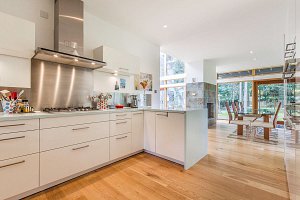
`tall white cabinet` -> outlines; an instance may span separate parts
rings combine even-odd
[[[155,112],[149,111],[145,111],[144,114],[144,148],[146,151],[155,152],[156,150],[156,127],[155,129],[156,123],[156,116]]]

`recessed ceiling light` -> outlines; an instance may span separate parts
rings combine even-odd
[[[93,65],[95,65],[95,62],[90,63]]]
[[[251,54],[255,53],[251,50],[250,53]]]
[[[118,76],[118,74],[116,73],[112,74],[115,76]]]
[[[73,60],[76,62],[78,62],[78,59],[76,58]]]
[[[118,71],[116,70],[113,72],[118,73]]]
[[[164,25],[163,28],[168,28],[168,26],[166,25]]]
[[[56,54],[52,55],[56,58],[59,56]]]
[[[254,61],[258,60],[256,59],[258,58],[253,58]]]

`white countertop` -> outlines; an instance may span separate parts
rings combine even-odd
[[[34,113],[26,113],[10,114],[0,113],[0,123],[1,121],[20,120],[33,119],[52,118],[61,117],[76,116],[89,115],[106,114],[120,112],[130,112],[143,111],[164,112],[175,112],[184,113],[189,111],[200,110],[204,110],[202,109],[168,109],[152,108],[148,107],[150,108],[134,108],[114,109],[102,110],[84,111],[64,112],[60,112],[50,113],[37,111]]]

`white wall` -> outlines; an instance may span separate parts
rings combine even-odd
[[[202,60],[200,61],[188,63],[186,64],[186,68],[185,70],[187,75],[186,79],[187,83],[191,83],[194,77],[196,80],[196,82],[204,82],[216,85],[217,72],[216,71],[216,63],[212,60]]]
[[[203,63],[203,82],[204,82],[216,85],[217,74],[216,73],[216,62],[212,60],[204,60]]]
[[[122,50],[139,57],[141,62],[140,71],[146,73],[151,73],[153,76],[153,89],[159,91],[159,56],[160,50],[159,46],[153,44],[144,39],[124,30],[90,14],[85,9],[85,15],[84,34],[85,56],[92,57],[93,53],[93,49],[102,45],[110,46],[110,47]],[[0,11],[25,19],[34,22],[36,25],[36,47],[43,47],[53,49],[54,45],[54,0],[0,0]],[[159,106],[159,93],[153,95],[152,100],[152,106]],[[40,18],[40,10],[48,12],[48,19]],[[105,81],[105,79],[101,80],[99,76],[99,81]]]
[[[298,0],[296,0],[296,30],[297,46],[297,58],[300,58],[300,1]]]

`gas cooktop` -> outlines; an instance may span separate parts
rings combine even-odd
[[[45,108],[44,107],[43,112],[51,113],[62,112],[71,112],[86,111],[90,111],[97,110],[96,108],[88,107],[69,107],[65,108]]]

